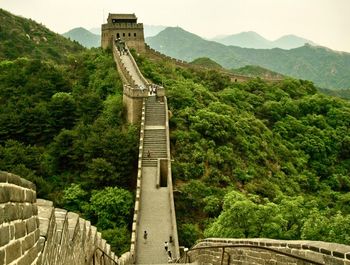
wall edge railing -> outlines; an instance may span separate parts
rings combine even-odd
[[[174,235],[173,236],[175,243],[174,241],[175,255],[173,255],[177,258],[180,256],[179,251],[179,244],[178,239],[177,224],[176,219],[175,206],[173,192],[172,174],[171,167],[171,163],[170,144],[170,140],[169,121],[168,108],[167,99],[165,95],[164,97],[165,117],[166,140],[167,150],[167,157],[168,161],[167,165],[168,169],[168,180],[167,178],[168,186],[168,194],[170,201],[171,205],[170,206],[172,225]]]
[[[134,263],[136,260],[136,253],[138,234],[137,236],[138,230],[137,232],[140,218],[141,199],[142,173],[142,169],[143,147],[144,143],[145,121],[145,114],[146,108],[145,99],[143,99],[142,106],[142,110],[140,127],[139,148],[138,160],[137,179],[136,192],[135,199],[135,203],[133,219],[132,228],[131,239],[130,252],[132,256]]]

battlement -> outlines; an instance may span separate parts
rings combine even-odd
[[[70,264],[103,265],[111,265],[120,264],[126,265],[134,263],[129,251],[119,258],[111,251],[111,247],[102,237],[99,231],[87,221],[79,217],[79,215],[62,209],[54,208],[53,202],[36,198],[36,189],[34,184],[16,175],[6,172],[0,171],[0,264],[19,265],[34,265],[38,264],[47,265],[53,264],[58,265]]]
[[[143,31],[143,23],[131,24],[133,23],[115,23],[111,24],[102,24],[102,31],[107,30],[125,29],[142,29]]]

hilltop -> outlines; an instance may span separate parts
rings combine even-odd
[[[249,65],[243,67],[235,69],[231,69],[231,73],[232,72],[235,74],[247,76],[252,77],[258,77],[268,79],[282,79],[285,77],[284,76],[278,73],[259,66]]]
[[[350,53],[333,51],[327,48],[317,46],[305,45],[296,49],[286,50],[276,48],[272,49],[251,49],[232,46],[228,46],[215,42],[206,40],[196,35],[177,27],[166,29],[155,36],[147,38],[146,41],[151,47],[169,56],[186,61],[192,61],[200,57],[207,57],[215,61],[227,69],[238,68],[248,65],[257,65],[288,76],[314,81],[317,86],[324,87],[332,89],[337,88],[349,88],[350,80]]]
[[[222,69],[222,66],[214,61],[206,57],[201,57],[203,58],[198,58],[189,63],[190,64],[207,68],[216,69]]]
[[[236,34],[225,36],[216,37],[211,39],[212,40],[220,43],[226,45],[236,46],[244,48],[265,49],[279,48],[284,49],[291,49],[295,48],[300,47],[307,43],[307,44],[316,45],[311,41],[301,37],[294,35],[286,35],[279,38],[277,40],[271,41],[263,37],[257,33],[252,31],[243,32]]]
[[[93,33],[81,27],[79,27],[71,30],[63,34],[61,34],[65,37],[78,42],[86,48],[99,47],[101,46],[101,36]]]
[[[63,63],[67,58],[67,54],[76,53],[83,50],[83,47],[79,44],[68,40],[60,35],[53,32],[43,26],[32,20],[16,16],[0,8],[0,59],[15,59],[20,57],[24,57],[47,60],[51,60],[56,62]]]

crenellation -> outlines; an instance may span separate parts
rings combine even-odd
[[[62,209],[55,209],[51,201],[36,199],[36,193],[34,185],[27,181],[15,175],[0,170],[0,265],[40,265],[42,264],[49,265],[53,264],[58,265],[73,264],[82,265],[92,264],[101,265],[100,261],[91,259],[91,263],[86,263],[93,255],[96,247],[98,246],[105,250],[109,255],[112,254],[110,246],[105,240],[101,238],[101,233],[96,231],[96,227],[91,227],[90,222],[86,221],[75,214]],[[106,261],[106,265],[112,264]],[[90,230],[94,230],[92,234]]]

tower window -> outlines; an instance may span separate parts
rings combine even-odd
[[[125,33],[123,33],[123,37],[125,37]]]
[[[117,38],[120,38],[120,34],[118,32],[117,34]]]
[[[136,37],[136,33],[134,33],[134,37]]]
[[[131,35],[129,32],[128,34],[129,38]]]

